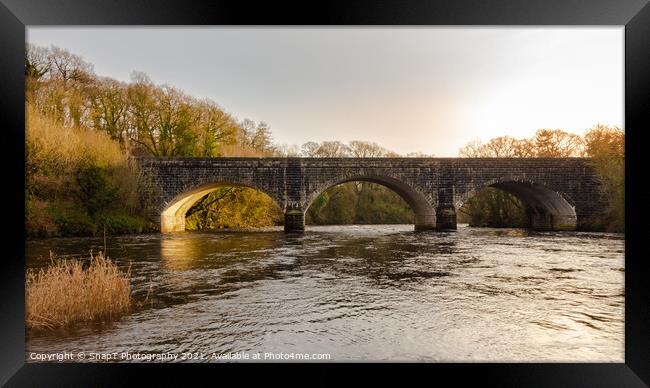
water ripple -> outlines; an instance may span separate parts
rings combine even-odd
[[[311,227],[303,236],[286,236],[280,231],[228,233],[187,233],[171,235],[123,236],[109,239],[109,255],[125,268],[131,265],[133,297],[138,303],[131,314],[117,322],[27,338],[27,351],[180,352],[271,352],[330,353],[333,361],[368,360],[417,361],[541,361],[622,361],[624,344],[624,240],[622,235],[578,232],[533,232],[522,229],[481,229],[461,227],[454,233],[415,233],[409,225]],[[40,239],[27,242],[27,265],[35,269],[49,263],[49,251],[73,257],[90,250],[102,249],[103,239]]]

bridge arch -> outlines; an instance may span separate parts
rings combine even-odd
[[[575,230],[577,225],[576,203],[565,193],[554,190],[545,184],[520,176],[506,176],[489,180],[473,186],[468,190],[456,196],[454,205],[456,209],[460,209],[469,199],[487,187],[491,187],[502,190],[519,198],[524,204],[530,219],[530,228],[541,230]]]
[[[202,195],[219,186],[231,184],[251,187],[269,195],[285,213],[285,231],[303,231],[305,210],[320,193],[337,184],[356,180],[373,182],[386,186],[405,199],[416,215],[415,225],[417,229],[434,228],[441,230],[453,230],[456,226],[456,209],[484,187],[493,186],[513,193],[530,205],[535,225],[541,226],[545,223],[554,229],[588,229],[593,218],[601,214],[607,203],[599,178],[590,159],[586,158],[286,158],[280,157],[258,158],[227,157],[211,158],[164,158],[142,157],[136,159],[146,179],[141,198],[150,218],[154,222],[165,218],[162,230],[182,230],[182,212]]]
[[[305,211],[310,207],[317,197],[327,190],[338,185],[350,182],[368,182],[378,184],[388,188],[401,197],[409,206],[414,214],[414,224],[416,230],[424,230],[435,229],[436,225],[436,217],[434,208],[424,194],[405,182],[396,178],[385,175],[375,174],[355,174],[353,175],[331,179],[318,185],[307,193],[304,207]]]
[[[226,186],[237,186],[250,188],[256,190],[265,194],[272,199],[275,204],[282,209],[283,207],[275,196],[263,188],[247,183],[242,183],[235,181],[215,181],[201,184],[191,187],[172,197],[164,206],[160,213],[160,231],[164,233],[185,231],[185,219],[187,211],[200,199],[221,187]]]

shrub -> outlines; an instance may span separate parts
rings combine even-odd
[[[56,213],[54,222],[57,228],[56,235],[64,237],[67,236],[94,236],[97,231],[97,226],[91,217],[83,211],[78,209],[58,209],[54,211]]]
[[[147,221],[143,218],[126,214],[111,214],[113,215],[108,215],[101,218],[98,228],[98,233],[104,224],[106,227],[106,232],[112,234],[119,234],[142,233],[147,227]]]
[[[85,206],[89,215],[92,217],[99,211],[106,208],[116,200],[118,195],[118,188],[110,182],[108,168],[104,166],[96,165],[89,165],[81,168],[77,171],[76,178],[78,189],[77,195],[81,204]]]
[[[28,237],[49,237],[57,234],[57,225],[49,210],[47,202],[26,195],[25,210],[25,224]]]

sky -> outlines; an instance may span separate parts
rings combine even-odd
[[[561,129],[580,134],[596,123],[624,126],[624,27],[221,27],[58,27],[27,27],[27,42],[41,46],[54,45],[68,50],[94,65],[95,74],[128,82],[133,71],[145,72],[157,84],[171,85],[194,97],[211,99],[234,117],[267,122],[277,144],[300,145],[308,141],[371,141],[401,154],[417,152],[441,157],[458,155],[458,150],[469,142],[505,135],[528,139],[540,128]]]

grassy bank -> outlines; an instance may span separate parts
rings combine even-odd
[[[138,206],[139,173],[137,167],[131,163],[117,141],[110,138],[107,134],[86,129],[66,127],[57,121],[42,115],[32,107],[28,105],[26,126],[25,215],[26,230],[28,237],[100,236],[105,230],[111,234],[134,233],[148,231],[148,224]]]
[[[26,276],[26,327],[32,330],[49,330],[72,326],[78,323],[108,321],[112,320],[129,311],[131,300],[130,269],[124,273],[109,259],[101,253],[94,256],[91,254],[89,261],[79,260],[63,260],[53,258],[49,266],[38,271],[28,270]]]

